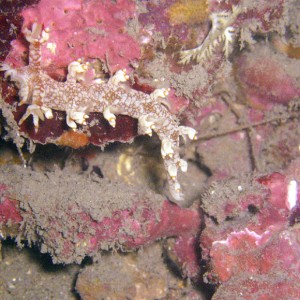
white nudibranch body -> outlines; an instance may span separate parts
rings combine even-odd
[[[183,195],[177,177],[178,170],[187,171],[187,163],[179,157],[179,135],[186,135],[191,139],[196,139],[196,131],[190,127],[180,126],[176,116],[172,115],[164,103],[164,98],[168,97],[169,89],[158,89],[149,95],[132,89],[122,84],[129,78],[125,70],[118,70],[107,82],[95,79],[90,83],[83,82],[85,74],[90,67],[89,63],[84,63],[80,60],[69,64],[66,82],[59,82],[49,77],[41,67],[41,60],[42,56],[41,45],[47,42],[49,35],[49,29],[42,30],[41,24],[33,24],[32,30],[26,29],[23,32],[30,45],[29,52],[29,65],[15,69],[3,64],[0,70],[5,71],[5,75],[14,81],[19,91],[20,103],[28,105],[25,113],[19,122],[20,125],[31,115],[36,130],[38,130],[40,121],[53,118],[52,110],[62,111],[66,112],[66,124],[75,131],[78,125],[86,125],[89,113],[96,112],[103,113],[104,117],[112,127],[116,126],[116,115],[120,114],[127,115],[138,120],[138,133],[151,135],[154,130],[162,142],[161,151],[166,171],[171,194],[175,200],[183,200]]]

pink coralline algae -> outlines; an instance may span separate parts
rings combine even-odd
[[[201,269],[199,263],[200,262],[199,257],[199,251],[197,246],[198,240],[198,236],[194,235],[189,235],[187,236],[181,236],[176,239],[174,247],[172,247],[170,252],[175,255],[176,261],[181,268],[182,273],[185,277],[192,278],[197,278],[200,273]],[[201,230],[198,228],[198,233]]]
[[[203,251],[203,258],[209,261],[210,269],[206,275],[207,280],[221,284],[212,299],[222,299],[236,297],[241,297],[245,299],[275,299],[297,299],[300,293],[299,276],[300,266],[299,262],[300,254],[300,248],[299,229],[297,225],[299,218],[299,208],[300,204],[298,183],[300,178],[296,167],[292,166],[285,174],[275,173],[258,179],[254,182],[255,192],[250,190],[243,192],[244,184],[236,186],[238,192],[230,196],[225,194],[224,199],[217,211],[207,210],[206,228],[201,235],[201,244]],[[216,197],[215,193],[217,185],[210,192],[210,199]],[[299,161],[294,161],[292,165],[299,166]],[[214,218],[218,223],[213,222],[210,217]]]
[[[24,19],[23,28],[28,28],[35,22],[42,24],[50,29],[51,35],[47,45],[44,44],[42,65],[44,68],[52,64],[57,69],[64,68],[71,62],[80,58],[97,58],[102,60],[106,60],[111,72],[113,73],[120,69],[128,68],[130,63],[140,57],[140,49],[137,42],[126,31],[127,22],[134,17],[135,9],[135,5],[134,1],[128,0],[122,0],[115,3],[112,1],[84,1],[80,0],[64,1],[51,1],[41,0],[37,6],[23,10],[21,14]],[[18,40],[13,43],[13,47],[21,41]]]
[[[300,266],[299,262],[300,250],[299,228],[295,227],[277,232],[267,232],[262,235],[258,235],[254,232],[249,231],[239,232],[230,235],[226,241],[227,245],[220,246],[212,252],[212,259],[217,258],[215,269],[217,273],[225,275],[222,279],[225,279],[212,299],[218,299],[231,298],[238,295],[244,299],[262,299],[266,300],[277,299],[298,299],[300,292],[299,276]],[[227,274],[225,268],[229,268],[231,275]]]
[[[236,77],[243,91],[243,94],[249,104],[258,109],[270,109],[276,104],[287,104],[292,100],[300,97],[299,76],[296,76],[300,67],[299,61],[286,58],[284,55],[276,54],[265,45],[255,45],[252,52],[242,54],[235,63],[236,65]]]
[[[20,223],[23,219],[20,214],[17,201],[12,199],[4,195],[7,193],[8,187],[5,185],[0,184],[0,199],[1,197],[0,206],[0,224],[2,225],[6,225],[10,224],[10,227],[14,225],[19,226]]]
[[[118,187],[104,180],[97,183],[89,183],[93,187],[94,193],[84,192],[88,183],[77,176],[66,177],[61,174],[48,173],[43,179],[49,190],[48,196],[35,192],[31,189],[24,188],[18,183],[24,174],[31,174],[31,178],[27,183],[39,181],[37,173],[28,172],[19,168],[19,175],[15,185],[8,184],[4,178],[0,179],[5,184],[1,184],[0,219],[0,229],[8,235],[17,236],[16,241],[26,240],[31,244],[38,244],[42,253],[50,253],[54,263],[70,263],[75,262],[80,263],[85,256],[95,257],[102,250],[116,249],[131,250],[151,243],[158,239],[170,237],[176,237],[176,253],[181,256],[181,261],[185,265],[186,273],[194,275],[199,271],[198,266],[191,262],[195,256],[195,238],[199,233],[201,222],[201,216],[197,207],[187,208],[182,208],[158,195],[151,192],[137,192],[122,184]],[[61,188],[58,198],[50,192],[60,180],[64,182],[65,187]],[[82,186],[82,196],[75,195],[73,188],[74,184]],[[118,205],[110,201],[112,197],[120,198]],[[116,188],[120,188],[119,196],[116,196]],[[44,201],[47,197],[47,206],[43,206]]]

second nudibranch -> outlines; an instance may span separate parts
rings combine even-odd
[[[27,110],[19,122],[20,125],[31,115],[36,131],[41,120],[54,118],[51,110],[66,111],[66,124],[75,131],[78,125],[85,125],[90,113],[95,112],[103,113],[104,117],[112,127],[116,127],[116,115],[120,114],[129,116],[138,119],[138,133],[151,135],[154,130],[161,141],[161,153],[167,174],[170,191],[175,200],[183,200],[183,196],[177,175],[179,170],[187,172],[187,162],[179,157],[179,137],[185,135],[192,139],[196,139],[196,132],[192,127],[180,126],[176,116],[172,115],[163,102],[168,95],[169,89],[157,89],[149,95],[132,89],[122,83],[129,79],[125,70],[119,70],[106,82],[96,78],[89,84],[84,82],[85,74],[90,66],[86,63],[82,63],[80,60],[69,64],[66,82],[59,82],[53,79],[44,72],[41,67],[41,60],[42,56],[41,47],[49,38],[49,32],[47,28],[43,30],[41,24],[33,24],[32,30],[24,29],[24,35],[30,44],[29,53],[29,65],[15,69],[7,65],[3,64],[1,69],[15,83],[19,90],[20,103],[28,105]]]

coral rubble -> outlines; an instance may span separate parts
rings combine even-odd
[[[189,209],[180,207],[166,200],[161,196],[149,191],[142,190],[138,194],[132,187],[119,183],[111,183],[105,179],[95,182],[74,175],[66,177],[61,171],[50,173],[45,176],[38,172],[31,172],[21,167],[17,167],[12,169],[8,168],[1,174],[1,194],[0,213],[1,229],[7,235],[15,236],[20,243],[24,239],[30,243],[39,245],[41,251],[50,253],[54,262],[61,263],[81,262],[85,256],[96,256],[100,250],[119,249],[134,249],[164,237],[174,236],[178,238],[179,248],[186,252],[193,252],[195,244],[184,241],[189,240],[199,232],[201,220],[197,207]],[[74,192],[74,186],[80,187],[81,193]],[[36,181],[40,183],[37,190],[35,185]],[[47,206],[43,206],[45,199],[47,199]],[[51,193],[55,188],[56,194]],[[88,191],[94,190],[93,195]],[[6,181],[5,177],[11,179]]]
[[[300,291],[299,280],[299,229],[297,223],[299,219],[299,175],[299,161],[294,161],[285,174],[275,173],[255,179],[252,183],[246,180],[234,180],[226,182],[227,191],[219,193],[220,185],[215,185],[208,192],[204,201],[205,205],[204,209],[207,214],[206,227],[201,236],[201,247],[203,251],[203,258],[209,260],[210,269],[206,275],[207,280],[220,283],[218,290],[212,299],[222,299],[236,295],[242,295],[244,299],[273,299],[275,289],[282,292],[276,294],[276,299],[284,299],[288,294],[290,299],[296,299]],[[213,199],[219,203],[216,210],[207,203]]]

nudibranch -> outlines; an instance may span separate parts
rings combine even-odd
[[[29,65],[18,68],[13,68],[6,64],[2,64],[1,69],[10,80],[14,82],[19,91],[20,104],[28,105],[25,113],[20,120],[19,125],[31,115],[36,132],[39,127],[39,122],[53,118],[53,110],[66,112],[66,123],[72,130],[77,130],[79,125],[85,125],[90,113],[94,112],[103,113],[104,117],[112,127],[116,127],[116,115],[120,114],[129,116],[138,120],[138,134],[152,136],[152,131],[156,132],[161,142],[161,153],[167,174],[170,192],[174,200],[183,200],[183,194],[177,176],[179,168],[182,172],[187,172],[187,162],[179,157],[179,137],[187,135],[191,140],[196,139],[197,132],[192,128],[185,126],[180,126],[177,117],[171,114],[164,103],[170,89],[156,89],[150,95],[130,88],[123,83],[129,78],[125,70],[118,70],[107,82],[95,79],[89,83],[84,82],[84,76],[90,66],[80,61],[76,61],[69,64],[66,82],[59,82],[48,76],[41,66],[42,46],[49,38],[49,29],[43,29],[41,24],[33,24],[32,29],[23,30],[25,37],[29,43]]]

